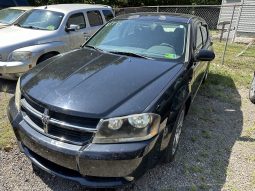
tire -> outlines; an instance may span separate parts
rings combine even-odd
[[[40,170],[37,166],[32,163],[32,167],[33,173],[37,174],[36,175],[40,174]]]
[[[48,59],[57,55],[56,53],[48,53],[50,54],[46,54],[40,57],[37,62],[37,65]]]
[[[164,162],[166,162],[166,163],[174,161],[175,156],[178,149],[179,141],[182,129],[185,116],[185,106],[183,106],[179,113],[177,118],[173,129],[172,132],[168,147],[167,148],[165,157]]]

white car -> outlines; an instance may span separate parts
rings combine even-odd
[[[8,8],[0,10],[0,29],[3,28],[4,28],[13,24],[24,14],[25,14],[25,12],[30,10],[34,7],[12,7]]]
[[[111,7],[103,5],[75,4],[61,4],[57,5],[51,5],[38,7],[24,14],[15,25],[0,30],[0,78],[11,79],[17,79],[20,75],[43,61],[56,55],[62,53],[78,48],[93,34],[110,19],[114,17],[114,15]]]

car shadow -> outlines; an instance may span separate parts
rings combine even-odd
[[[0,79],[0,92],[2,92],[10,94],[14,94],[15,92],[16,85],[17,81],[15,80],[10,80]]]
[[[186,117],[178,151],[174,162],[166,164],[160,164],[146,172],[145,175],[135,182],[132,190],[195,190],[199,189],[206,190],[221,190],[226,181],[227,171],[232,150],[236,141],[255,141],[245,137],[240,138],[243,125],[243,114],[241,110],[241,97],[232,79],[228,77],[213,74],[209,74],[208,80],[201,88],[191,107],[190,111]],[[41,172],[37,175],[54,191],[67,190],[88,190],[75,183],[61,179],[62,178],[52,177],[46,173]],[[124,188],[123,190],[130,190],[130,188]],[[93,189],[96,190],[103,190],[101,189]]]
[[[194,101],[186,118],[180,142],[179,149],[174,162],[167,164],[159,165],[144,175],[141,179],[136,182],[134,190],[207,190],[221,190],[226,182],[227,172],[233,147],[236,141],[255,141],[248,137],[241,137],[241,133],[243,128],[243,115],[241,108],[242,99],[232,79],[228,77],[210,73],[205,84],[202,84],[197,96]]]

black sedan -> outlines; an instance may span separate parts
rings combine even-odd
[[[147,170],[160,161],[172,161],[176,153],[184,119],[195,96],[201,84],[207,77],[210,61],[215,58],[206,22],[202,19],[191,15],[179,15],[163,13],[141,13],[117,17],[108,23],[86,42],[82,48],[54,57],[42,63],[22,76],[18,81],[15,96],[9,103],[8,115],[13,127],[20,149],[31,160],[34,167],[42,169],[52,174],[76,181],[87,187],[112,187],[135,181],[139,177]]]

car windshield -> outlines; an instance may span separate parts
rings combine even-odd
[[[28,28],[42,30],[57,30],[59,27],[64,16],[64,14],[62,13],[45,10],[34,9],[23,16],[22,17],[17,24],[19,26],[23,28]]]
[[[159,59],[164,59],[179,60],[184,59],[185,52],[185,48],[187,29],[187,24],[166,21],[160,19],[155,21],[149,20],[130,19],[128,20],[114,20],[110,22],[104,27],[85,44],[85,46],[90,47],[101,50],[118,54],[125,54],[131,56],[137,56],[146,58]]]
[[[4,10],[0,10],[0,23],[5,24],[11,24],[17,20],[25,11],[16,9],[2,9]]]

